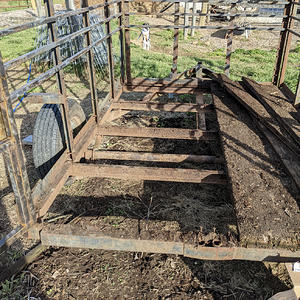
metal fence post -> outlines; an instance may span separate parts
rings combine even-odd
[[[225,75],[229,77],[230,62],[232,50],[233,35],[234,21],[234,17],[230,17],[228,34],[227,35],[227,45],[226,52],[225,71]],[[230,13],[232,14],[236,4],[232,4],[231,7]]]
[[[24,159],[17,130],[15,119],[13,113],[6,77],[4,66],[0,51],[0,116],[2,122],[1,127],[1,137],[7,138],[11,141],[2,148],[4,160],[9,174],[12,187],[15,197],[19,220],[21,225],[28,227],[36,222],[36,215],[32,199],[31,192]]]
[[[63,96],[63,102],[64,102],[61,106],[61,111],[64,129],[65,134],[66,138],[67,149],[68,149],[71,155],[73,147],[73,134],[71,126],[70,119],[68,115],[69,110],[68,107],[68,101],[67,97],[65,84],[63,70],[61,70],[56,73],[56,77],[57,85],[59,91]],[[56,22],[48,23],[49,36],[52,43],[58,40],[58,36],[57,31]],[[45,5],[46,17],[50,17],[55,15],[54,9],[53,0],[44,0]],[[60,65],[62,61],[61,59],[60,48],[58,45],[53,51],[53,62],[54,66]]]
[[[285,5],[284,14],[288,16],[283,19],[282,26],[285,29],[280,34],[279,42],[273,75],[272,82],[274,85],[279,86],[284,82],[285,71],[291,43],[292,35],[288,30],[293,28],[294,24],[294,20],[290,16],[294,14],[295,8],[291,0],[289,0],[289,4]]]
[[[131,57],[130,48],[130,29],[127,27],[125,27],[125,46],[126,64],[126,78],[127,84],[131,84],[132,83],[131,70],[131,60],[130,55]],[[125,15],[124,20],[125,26],[127,26],[130,24],[129,13],[129,3],[128,1],[124,1],[124,3],[123,7]]]
[[[189,16],[187,15],[189,12],[189,6],[188,2],[185,2],[185,9],[184,22],[184,26],[188,26],[189,18]],[[184,28],[184,40],[187,39],[188,32],[188,28]]]
[[[179,32],[179,28],[174,28],[174,37],[173,54],[173,60],[172,73],[175,74],[177,73],[178,52],[178,46]],[[179,16],[177,15],[175,15],[174,20],[174,26],[179,25]],[[175,14],[178,14],[179,12],[179,7],[180,3],[178,2],[176,2],[175,5]]]
[[[121,79],[121,83],[124,84],[125,80],[124,60],[124,33],[122,28],[119,32],[119,38],[120,56],[120,67]],[[119,3],[118,4],[118,11],[119,13],[123,13],[123,1]],[[123,22],[124,14],[118,18],[118,25],[119,27],[123,25]]]
[[[95,117],[95,121],[97,122],[99,121],[98,116],[99,115],[98,108],[98,98],[96,86],[95,71],[93,57],[93,51],[92,49],[88,51],[87,56],[88,68],[89,80],[91,95],[92,105],[93,109],[93,113]],[[88,11],[84,13],[83,14],[83,21],[84,27],[89,27],[90,25],[89,13]],[[86,46],[90,46],[92,43],[91,35],[91,31],[88,31],[85,35],[85,40]],[[84,8],[89,6],[88,1],[89,0],[81,0],[81,7]]]
[[[110,84],[110,93],[112,98],[115,98],[115,91],[114,72],[114,63],[112,47],[112,40],[111,36],[107,39],[108,59],[109,72]],[[109,18],[110,14],[110,8],[108,5],[104,7],[105,17],[105,18]],[[111,30],[110,20],[109,22],[106,22],[106,34],[110,34]],[[108,2],[108,0],[105,0],[105,2]]]

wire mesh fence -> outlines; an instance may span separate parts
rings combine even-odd
[[[68,17],[56,22],[58,39],[60,39],[73,33],[83,28],[83,19],[82,15],[75,15],[77,16]],[[102,76],[107,73],[108,63],[108,54],[106,41],[104,41],[93,48],[94,65],[96,74]],[[74,55],[80,51],[85,47],[85,40],[84,35],[80,35],[65,43],[60,46],[60,52],[62,61]],[[41,48],[49,43],[49,33],[47,25],[44,25],[37,28],[35,49]],[[51,65],[52,61],[52,51],[48,51],[35,57],[33,63],[40,65]],[[106,35],[102,25],[94,27],[91,31],[91,38],[93,43],[101,39]],[[73,66],[79,74],[85,69],[84,66],[87,60],[86,55],[80,56],[80,58],[73,62]],[[93,25],[98,23],[101,21],[99,16],[90,14],[90,24]],[[114,54],[114,60],[115,62],[119,60],[118,56]],[[55,14],[61,14],[66,11],[60,11]]]

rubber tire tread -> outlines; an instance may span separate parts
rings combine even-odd
[[[51,168],[62,154],[66,148],[64,131],[60,105],[52,104],[45,104],[40,111],[36,120],[33,135],[33,156],[34,164],[38,173],[41,178],[44,178]],[[69,99],[68,103],[69,107],[69,118],[75,117],[81,121],[80,129],[85,124],[85,115],[80,105],[74,99]]]

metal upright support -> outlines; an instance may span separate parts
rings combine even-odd
[[[298,107],[300,103],[300,74],[299,72],[298,79],[297,88],[295,93],[294,106],[298,108]]]
[[[225,75],[229,77],[230,62],[232,50],[233,33],[234,23],[234,17],[230,17],[228,34],[227,35],[227,45],[226,52],[225,71]],[[233,11],[236,5],[235,3],[231,5],[231,9],[230,13],[233,14]]]
[[[71,155],[73,147],[73,135],[69,116],[68,115],[69,110],[68,107],[68,101],[67,97],[65,84],[63,70],[56,73],[56,77],[57,85],[59,91],[63,96],[63,102],[64,102],[61,106],[61,111],[64,129],[65,134],[66,138],[67,149],[68,149]],[[48,23],[49,36],[51,42],[55,42],[58,40],[58,36],[57,31],[56,22]],[[53,0],[44,0],[45,5],[46,17],[50,17],[55,15],[54,9]],[[62,61],[61,58],[60,49],[58,45],[53,51],[53,62],[54,66],[60,65]]]
[[[93,51],[92,49],[88,51],[87,56],[88,67],[89,79],[91,95],[92,105],[93,109],[93,113],[95,117],[95,121],[97,122],[99,121],[98,116],[99,116],[98,107],[98,98],[96,86],[95,71],[94,66],[93,55]],[[89,12],[88,10],[87,12],[83,13],[83,21],[84,27],[89,27],[90,25]],[[85,40],[86,46],[90,46],[92,43],[91,35],[91,31],[88,31],[85,35]],[[89,6],[88,1],[89,0],[81,0],[81,7],[84,8]]]
[[[192,20],[192,26],[196,26],[196,7],[197,3],[194,2],[193,4],[193,8],[192,13],[193,11]],[[195,29],[196,28],[191,28],[191,36],[194,37]]]
[[[175,74],[177,73],[178,52],[178,46],[179,32],[179,28],[174,28],[174,37],[173,54],[173,62],[172,73]],[[174,26],[179,25],[179,16],[177,15],[175,15],[174,20]],[[178,14],[179,12],[179,2],[176,2],[175,5],[175,14]]]
[[[187,2],[185,2],[185,7],[184,22],[184,26],[188,26],[189,16],[188,17],[189,9],[189,3]],[[188,28],[184,28],[184,40],[187,39],[188,32]]]
[[[121,83],[123,84],[125,83],[125,79],[124,60],[124,33],[122,28],[119,32],[119,38],[120,56],[120,63],[121,79]],[[118,25],[119,27],[123,25],[123,21],[124,15],[121,15],[118,19]],[[118,3],[118,12],[121,13],[123,12],[123,2],[119,2],[121,3]]]
[[[284,14],[288,16],[283,19],[282,26],[285,30],[280,32],[279,44],[276,57],[275,66],[273,74],[272,83],[277,86],[280,86],[284,81],[285,72],[291,43],[292,35],[288,29],[292,29],[294,25],[294,20],[290,16],[294,15],[295,10],[295,6],[292,0],[289,0],[289,4],[285,5]]]
[[[132,83],[131,72],[131,60],[130,55],[131,57],[130,48],[130,29],[127,27],[125,27],[125,47],[126,65],[126,78],[127,84],[131,84]],[[124,1],[123,7],[125,15],[124,18],[124,22],[125,26],[128,26],[130,24],[129,13],[129,3],[128,1]]]
[[[5,139],[7,136],[7,135],[4,122],[1,110],[0,111],[0,141]]]
[[[115,98],[115,90],[114,71],[114,63],[112,47],[112,39],[110,35],[107,40],[108,58],[109,73],[110,85],[110,94],[112,98]],[[109,18],[110,14],[110,8],[108,5],[104,7],[105,17],[105,18]],[[111,30],[110,20],[109,22],[106,22],[106,34],[110,34]],[[108,2],[108,0],[105,0],[105,2]]]
[[[9,138],[10,142],[5,144],[2,150],[5,163],[10,177],[12,188],[14,192],[18,214],[19,220],[21,225],[27,227],[33,225],[36,221],[36,215],[31,195],[31,191],[23,155],[17,130],[15,119],[13,113],[6,77],[4,66],[0,51],[0,113],[2,122],[0,131],[1,137]]]

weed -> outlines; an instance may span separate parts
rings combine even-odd
[[[107,216],[111,214],[112,213],[112,209],[108,208],[105,213]]]
[[[5,300],[6,299],[21,299],[22,297],[17,291],[18,283],[19,285],[19,280],[17,279],[15,279],[14,274],[9,281],[7,278],[6,281],[1,283],[2,290],[1,288],[0,293],[1,299]]]

